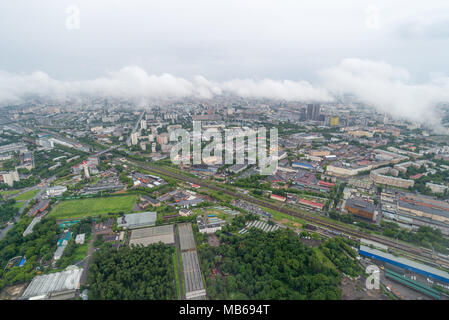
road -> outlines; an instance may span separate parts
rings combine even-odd
[[[94,229],[95,222],[92,222],[92,236],[91,241],[90,241],[88,250],[87,255],[84,260],[83,267],[83,273],[82,273],[80,281],[81,285],[86,285],[87,283],[87,277],[90,260],[91,257],[95,250],[94,246],[93,248],[93,243],[96,237],[95,227]]]
[[[55,180],[55,176],[53,176],[45,180],[45,184],[41,187],[40,186],[40,191],[31,199],[25,201],[25,203],[19,211],[17,215],[12,219],[12,223],[6,226],[0,233],[0,240],[1,240],[5,237],[7,233],[14,225],[19,219],[25,209],[32,200],[40,198],[43,192],[44,192],[51,182]],[[39,186],[35,186],[28,189],[34,189]]]

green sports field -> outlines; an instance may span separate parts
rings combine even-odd
[[[128,213],[132,211],[137,195],[125,195],[127,196],[122,196],[99,198],[78,199],[59,202],[50,213],[49,216],[53,216],[58,219],[63,218],[79,218],[91,216],[98,216],[110,213],[117,213],[121,212]]]

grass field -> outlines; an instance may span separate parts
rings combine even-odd
[[[273,210],[272,209],[260,206],[262,209],[273,215],[273,220],[277,222],[281,222],[279,221],[284,220],[283,222],[287,221],[287,220],[292,222],[293,223],[289,226],[296,227],[298,226],[294,224],[306,225],[305,221],[299,218],[292,216]]]
[[[91,236],[85,239],[85,243],[82,245],[77,245],[77,246],[74,253],[72,258],[73,260],[73,262],[77,262],[83,260],[87,255],[90,242]]]
[[[122,196],[99,198],[95,198],[81,199],[62,201],[50,212],[49,216],[53,216],[57,218],[79,218],[83,217],[104,215],[110,213],[117,213],[121,212],[128,213],[132,211],[137,195],[125,195],[127,196]]]
[[[17,200],[28,200],[33,198],[39,191],[39,189],[34,189],[36,190],[31,190],[19,195],[14,198]]]

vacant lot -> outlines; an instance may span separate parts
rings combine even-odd
[[[132,211],[136,199],[136,195],[126,195],[128,196],[123,196],[100,198],[79,199],[75,200],[62,201],[50,212],[49,216],[53,216],[57,218],[79,218],[83,217],[104,215],[110,213],[117,213],[122,212],[127,213]]]

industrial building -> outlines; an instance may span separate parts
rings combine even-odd
[[[279,229],[281,227],[277,224],[270,224],[260,220],[255,221],[247,222],[245,228],[241,229],[238,233],[240,234],[244,234],[248,232],[250,228],[252,228],[253,227],[261,230],[267,232],[275,231]]]
[[[313,208],[315,209],[322,210],[324,206],[324,204],[312,201],[306,199],[298,198],[298,204]]]
[[[46,191],[46,194],[51,197],[56,196],[62,196],[62,195],[66,190],[67,192],[67,187],[65,186],[56,186],[52,187],[48,187]]]
[[[206,291],[204,285],[200,267],[194,238],[191,223],[185,223],[178,225],[180,247],[183,267],[183,274],[184,278],[186,299],[190,300],[195,299],[205,299],[206,295]]]
[[[141,212],[143,213],[139,213],[127,214],[121,217],[117,218],[117,225],[119,228],[122,227],[128,229],[140,228],[144,227],[155,226],[157,217],[157,213],[155,212]]]
[[[278,201],[285,202],[287,198],[279,195],[273,194],[272,195],[271,193],[270,198]]]
[[[448,236],[449,234],[449,203],[424,196],[420,196],[409,193],[402,193],[388,194],[384,192],[381,197],[382,203],[382,212],[384,219],[396,222],[403,228],[416,231],[422,226],[425,226],[441,230],[442,234]]]
[[[184,272],[185,285],[186,299],[190,300],[205,297],[206,293],[203,282],[199,263],[198,256],[196,250],[194,251],[190,251],[182,252],[183,274]]]
[[[341,163],[335,163],[328,165],[326,168],[326,174],[333,176],[340,177],[348,177],[355,176],[361,172],[368,171],[372,169],[372,164],[364,165],[358,165],[346,166]]]
[[[158,200],[145,195],[142,195],[139,200],[142,201],[138,204],[140,208],[144,209],[151,205],[151,206],[155,207],[159,207],[161,204],[162,203]]]
[[[80,281],[83,269],[72,266],[61,272],[54,273],[34,277],[20,298],[22,300],[63,300],[75,298],[80,286]]]
[[[231,166],[227,169],[227,170],[232,173],[235,174],[239,173],[246,169],[249,166],[246,164],[235,164]]]
[[[175,240],[174,239],[174,232],[173,225],[162,225],[164,226],[159,226],[147,228],[137,229],[132,231],[131,234],[129,244],[132,245],[141,245],[146,246],[155,243],[161,242],[165,244],[174,244]]]
[[[194,240],[192,228],[190,223],[185,223],[183,224],[179,224],[178,226],[180,245],[180,247],[182,251],[196,248],[195,242]]]
[[[224,220],[218,218],[214,215],[207,215],[206,213],[203,215],[198,215],[197,218],[197,223],[199,231],[199,232],[204,233],[214,233],[219,230],[221,230],[222,226],[226,223]]]
[[[348,198],[350,199],[346,200],[345,206],[345,210],[357,217],[371,221],[375,221],[375,215],[376,217],[374,204],[370,203],[363,199],[359,198]]]
[[[398,257],[386,252],[381,251],[377,249],[366,246],[361,243],[359,250],[359,254],[366,257],[388,263],[392,265],[403,269],[408,270],[432,279],[441,283],[445,285],[449,284],[449,273],[445,271],[413,261],[403,257]]]

